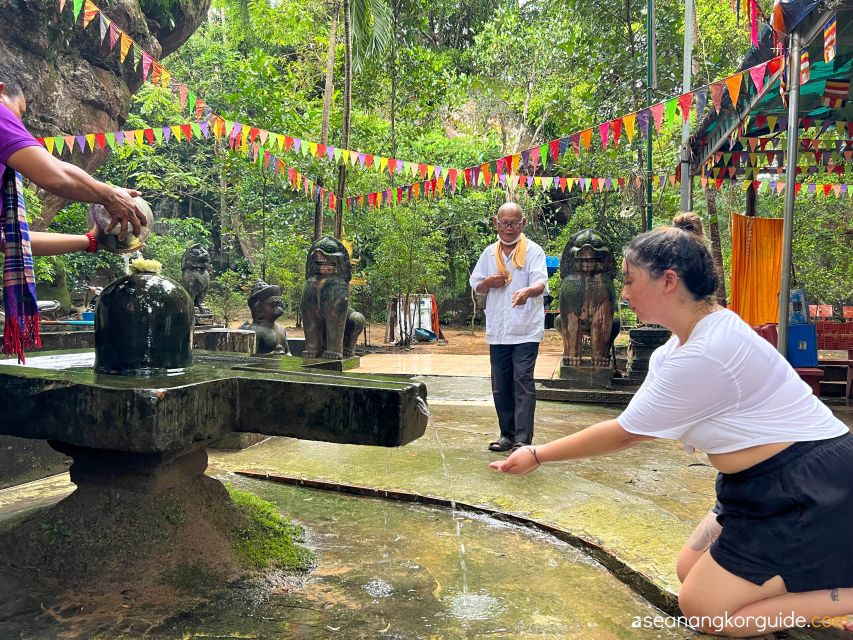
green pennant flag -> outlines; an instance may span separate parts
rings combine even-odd
[[[190,92],[187,96],[187,102],[186,102],[188,110],[191,115],[194,113],[195,109],[196,100],[197,98],[195,94]],[[225,132],[230,134],[230,128]]]
[[[203,138],[203,134],[201,130],[200,126],[197,122],[193,122],[190,126],[193,133],[196,138]]]
[[[730,163],[732,157],[732,153],[725,153],[724,151],[723,156],[724,165],[728,166]]]
[[[154,127],[153,129],[153,133],[156,140],[158,144],[162,143],[163,137],[163,132],[161,127]]]
[[[140,47],[134,44],[132,48],[133,62],[133,69],[139,70],[142,58],[142,51]]]
[[[540,146],[540,157],[543,168],[548,164],[549,144],[544,144]]]
[[[300,149],[301,155],[306,156],[310,155],[309,147],[310,145],[308,141],[303,139],[301,145]]]
[[[84,0],[74,0],[74,17],[75,21],[78,19],[83,6]]]
[[[61,136],[56,136],[54,139],[57,152],[57,156],[61,156],[62,152],[64,148],[65,144],[64,138]]]
[[[105,135],[106,143],[110,146],[111,150],[115,150],[115,146],[116,142],[115,137],[115,133],[113,132],[107,132]]]
[[[665,104],[665,115],[666,121],[671,122],[676,122],[680,121],[680,117],[677,113],[677,98],[673,98],[666,101]]]
[[[342,149],[336,147],[334,151],[334,160],[336,164],[340,164],[341,163],[342,153]]]

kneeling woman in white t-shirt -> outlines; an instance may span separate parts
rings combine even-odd
[[[746,637],[792,625],[791,619],[845,615],[853,611],[853,435],[812,393],[783,357],[735,314],[710,300],[717,284],[711,256],[703,239],[701,221],[692,213],[676,217],[674,226],[655,229],[637,236],[624,250],[622,296],[643,322],[663,325],[674,333],[669,341],[652,354],[647,378],[622,415],[545,445],[522,448],[503,461],[490,463],[498,471],[523,475],[546,462],[591,457],[625,449],[652,438],[679,439],[688,450],[702,449],[717,470],[717,505],[692,534],[677,558],[677,573],[683,584],[678,598],[682,611],[706,632]]]

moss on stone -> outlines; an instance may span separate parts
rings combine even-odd
[[[246,525],[237,531],[234,540],[235,551],[245,562],[258,569],[271,567],[276,568],[305,570],[312,565],[314,557],[310,550],[296,543],[302,541],[303,531],[301,527],[283,519],[274,504],[263,500],[253,494],[228,487],[229,493],[233,502],[247,517]]]
[[[201,561],[193,561],[180,564],[163,574],[162,578],[164,583],[185,594],[200,597],[210,597],[211,593],[223,588],[227,585],[224,576],[206,563]]]

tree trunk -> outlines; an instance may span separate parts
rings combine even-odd
[[[350,0],[344,0],[343,6],[344,16],[345,62],[345,84],[343,113],[342,148],[348,148],[349,143],[352,82],[352,54],[351,31],[351,13]],[[335,238],[340,239],[343,233],[343,209],[345,198],[347,168],[344,162],[339,166],[335,225]]]
[[[330,114],[334,82],[334,67],[336,56],[336,34],[339,16],[339,6],[335,1],[330,7],[330,19],[329,42],[327,55],[324,98],[320,142],[324,145],[328,143]],[[315,242],[323,235],[323,203],[319,200],[315,203],[314,224],[314,240]],[[317,182],[322,188],[323,184],[322,178],[318,178]]]
[[[709,217],[709,229],[711,244],[711,252],[718,281],[717,285],[716,296],[717,303],[723,307],[727,307],[727,302],[725,280],[725,274],[723,266],[723,260],[716,204],[716,190],[709,188],[705,189],[706,200]]]

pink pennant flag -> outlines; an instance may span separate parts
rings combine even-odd
[[[764,84],[764,80],[767,64],[766,62],[749,69],[750,76],[756,88],[758,95],[762,92]]]
[[[664,103],[658,103],[650,107],[654,121],[655,129],[659,134],[662,123],[662,121],[665,105]]]
[[[606,151],[608,144],[609,133],[610,127],[610,122],[606,122],[599,125],[599,129],[602,145],[602,149]]]
[[[64,7],[66,3],[66,0],[59,0],[59,8],[60,14],[64,9]]]
[[[153,60],[149,54],[143,50],[142,57],[142,66],[143,80],[147,80],[150,74]]]

